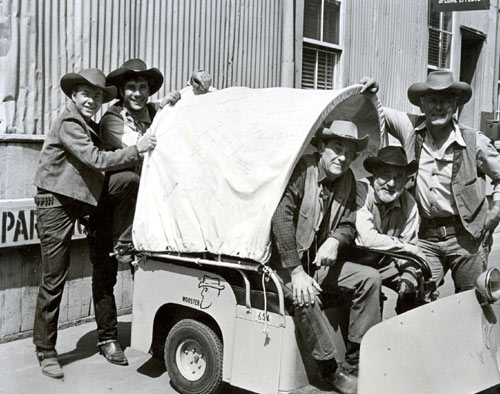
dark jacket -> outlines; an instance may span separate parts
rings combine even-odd
[[[137,147],[133,146],[111,152],[107,152],[100,149],[101,142],[97,133],[97,125],[91,120],[87,122],[78,111],[73,102],[69,102],[47,135],[42,149],[34,183],[38,188],[96,206],[102,190],[104,178],[103,171],[116,170],[129,167],[139,159]]]

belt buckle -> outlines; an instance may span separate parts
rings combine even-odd
[[[441,227],[437,227],[438,238],[439,237],[441,239],[445,239],[447,235],[446,226],[439,226]]]

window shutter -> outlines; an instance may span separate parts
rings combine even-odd
[[[305,89],[333,89],[334,73],[334,68],[338,59],[338,53],[334,51],[329,51],[317,48],[304,43],[303,49],[302,78],[301,86]]]

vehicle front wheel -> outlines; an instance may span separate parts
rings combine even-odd
[[[223,346],[220,339],[209,326],[193,319],[183,319],[174,325],[167,337],[165,344],[165,364],[172,383],[181,393],[188,394],[216,393],[220,386],[222,379],[223,355]]]

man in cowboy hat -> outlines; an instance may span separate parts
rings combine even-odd
[[[411,103],[419,107],[424,115],[416,116],[389,109],[384,109],[389,132],[399,140],[410,158],[415,158],[418,163],[415,194],[421,218],[419,245],[432,269],[435,282],[440,283],[447,271],[451,270],[456,292],[474,288],[476,279],[486,267],[490,238],[500,219],[500,156],[491,142],[484,134],[460,125],[453,115],[459,106],[468,102],[472,95],[472,89],[467,83],[454,80],[452,73],[445,71],[435,71],[428,75],[426,82],[412,84],[408,90],[408,97]],[[485,189],[486,183],[485,175],[490,177],[494,186],[492,205],[488,206]],[[376,84],[371,78],[362,80],[367,88],[376,88]]]
[[[149,135],[148,130],[157,111],[167,104],[174,104],[181,96],[176,92],[170,93],[160,102],[148,102],[149,97],[158,91],[163,83],[163,74],[156,68],[148,69],[145,63],[139,59],[130,59],[108,75],[106,79],[106,84],[117,89],[119,101],[111,106],[102,117],[99,125],[101,138],[107,150],[121,149],[135,144],[145,135]],[[107,361],[115,364],[126,365],[127,361],[118,344],[117,313],[113,289],[117,279],[118,261],[125,263],[131,262],[134,251],[131,241],[118,244],[114,247],[115,256],[109,256],[113,250],[113,246],[111,229],[114,221],[120,220],[116,210],[116,203],[110,199],[106,204],[101,204],[90,218],[90,225],[91,231],[89,237],[90,255],[93,266],[92,282],[93,298],[97,325],[98,345]],[[141,161],[131,164],[131,169],[140,175]],[[111,176],[119,176],[121,170],[105,174],[107,179]],[[135,205],[136,195],[130,195],[131,205]],[[132,215],[135,209],[131,209]]]
[[[38,192],[35,198],[37,209],[37,228],[41,243],[42,265],[42,278],[39,290],[36,307],[33,340],[43,373],[53,378],[62,378],[63,374],[55,349],[59,308],[70,261],[70,250],[71,238],[76,219],[81,218],[93,212],[101,202],[114,201],[120,209],[120,218],[113,225],[113,241],[130,242],[134,206],[130,204],[131,197],[137,192],[138,178],[134,172],[125,172],[105,180],[103,171],[125,168],[138,161],[141,154],[153,148],[157,142],[153,136],[143,136],[135,145],[112,152],[102,150],[97,125],[91,119],[100,108],[103,102],[111,101],[116,95],[116,87],[107,87],[104,74],[99,69],[91,68],[75,73],[69,73],[63,76],[60,83],[63,91],[71,100],[67,104],[47,135],[42,149],[34,183]]]
[[[379,150],[377,156],[366,158],[363,163],[365,169],[373,176],[357,181],[357,199],[356,228],[357,232],[356,245],[380,251],[409,253],[417,255],[422,255],[417,246],[419,223],[418,209],[415,200],[405,188],[410,175],[416,171],[417,165],[415,160],[408,163],[406,153],[400,146],[388,146]],[[415,297],[418,289],[418,279],[416,271],[401,261],[390,258],[381,258],[377,254],[373,255],[369,254],[361,258],[377,265],[384,285],[398,292],[398,299],[396,310],[398,314],[411,309],[419,304]],[[354,261],[361,262],[358,258],[352,257]]]
[[[359,360],[359,348],[362,337],[368,329],[380,321],[380,276],[374,268],[343,261],[338,257],[344,247],[353,243],[355,238],[356,184],[350,165],[359,152],[367,147],[368,135],[359,139],[356,125],[350,121],[336,120],[327,128],[319,130],[312,142],[319,152],[302,157],[295,168],[272,220],[272,252],[271,263],[283,280],[286,298],[293,306],[298,327],[311,355],[316,361],[322,377],[331,387],[342,393],[355,393],[357,389],[356,373]],[[336,349],[329,332],[329,324],[318,297],[322,290],[348,296],[352,300],[346,358],[346,362],[338,365],[335,359]]]
[[[180,98],[180,94],[176,91],[169,93],[159,102],[148,102],[149,97],[159,91],[164,81],[163,76],[159,69],[153,67],[148,69],[144,61],[140,59],[130,59],[123,63],[120,67],[109,74],[106,79],[107,84],[114,86],[118,89],[118,102],[111,106],[101,119],[100,128],[101,137],[109,149],[117,149],[134,144],[149,128],[158,110],[169,104],[174,105]]]

